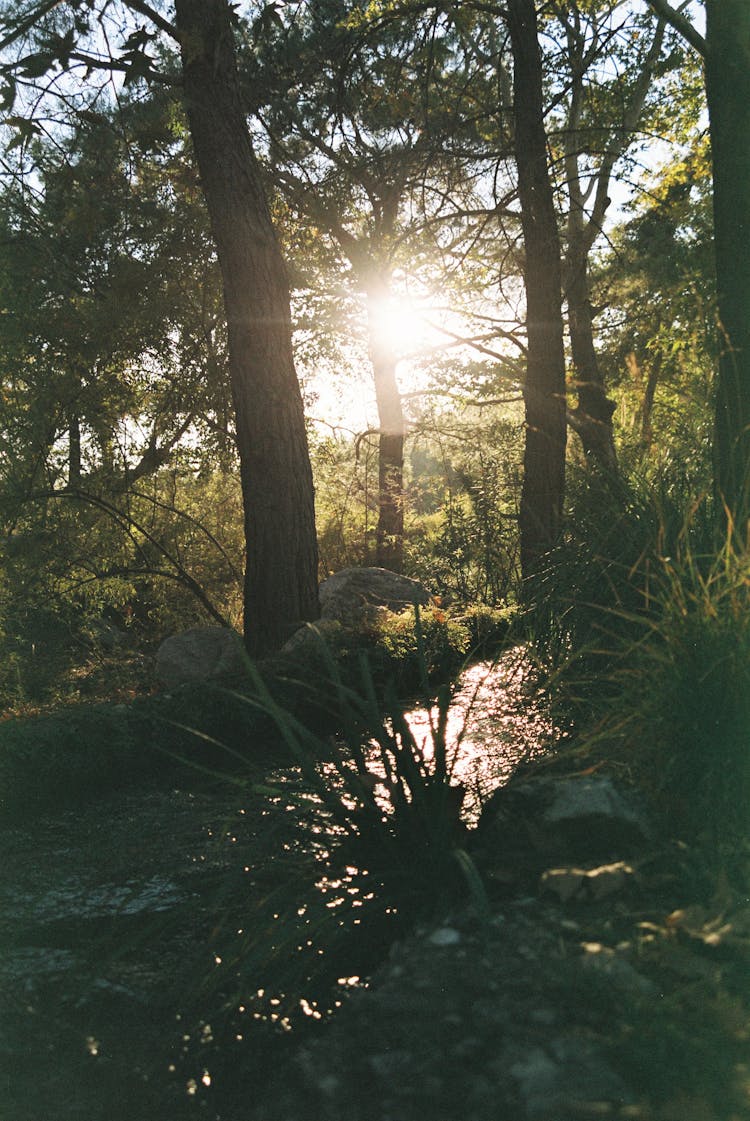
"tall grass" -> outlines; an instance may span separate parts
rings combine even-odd
[[[581,746],[627,765],[636,779],[648,789],[673,831],[704,837],[719,845],[743,843],[750,824],[750,553],[731,528],[717,544],[711,506],[664,484],[651,489],[632,487],[623,495],[594,490],[579,505],[575,530],[550,558],[533,591],[543,606],[529,609],[529,625],[547,686],[571,717]]]
[[[399,894],[403,889],[424,900],[443,901],[462,884],[468,887],[480,909],[484,904],[472,863],[463,848],[465,830],[460,817],[464,789],[452,778],[463,732],[450,744],[447,735],[451,690],[449,684],[438,685],[435,699],[420,612],[417,608],[413,620],[421,691],[428,713],[428,733],[420,743],[408,720],[405,707],[391,682],[379,687],[363,652],[359,659],[359,679],[356,685],[342,675],[340,665],[323,639],[319,638],[318,653],[325,671],[314,690],[328,692],[328,704],[335,713],[340,735],[324,739],[274,698],[254,665],[247,666],[253,689],[246,702],[258,707],[275,722],[293,763],[299,768],[306,787],[315,795],[316,804],[339,834],[340,857],[368,870]]]

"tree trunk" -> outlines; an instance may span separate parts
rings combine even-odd
[[[715,485],[719,502],[726,505],[742,538],[750,511],[750,4],[745,0],[706,0],[706,80],[713,163],[714,234],[721,350],[716,398],[715,455]]]
[[[528,352],[526,382],[524,388],[526,434],[520,516],[522,574],[528,576],[540,557],[555,541],[559,533],[564,495],[566,434],[565,370],[561,300],[561,257],[553,195],[548,171],[542,103],[542,68],[534,0],[509,0],[507,17],[514,59],[514,117],[517,165],[525,251],[524,279],[526,292]]]
[[[569,240],[566,275],[566,294],[568,313],[568,324],[578,403],[570,415],[571,425],[580,437],[586,456],[612,474],[618,472],[612,421],[615,405],[607,395],[594,343],[593,317],[588,282],[587,247],[578,248],[574,231],[570,228],[576,224],[569,221]]]
[[[68,422],[68,488],[73,489],[80,487],[82,478],[82,451],[80,418],[75,408],[70,408]]]
[[[378,309],[386,297],[387,287],[367,290],[369,339],[379,422],[379,462],[378,521],[376,535],[376,564],[400,573],[403,560],[404,517],[404,486],[403,477],[405,425],[401,396],[396,379],[397,358],[394,348],[383,336]]]
[[[240,463],[247,556],[245,579],[244,630],[247,649],[255,656],[276,650],[297,625],[317,617],[317,548],[314,517],[314,495],[301,396],[292,355],[288,281],[251,142],[239,92],[230,8],[226,0],[175,0],[176,21],[181,44],[184,91],[189,125],[216,244],[222,278],[228,327],[229,361]]]

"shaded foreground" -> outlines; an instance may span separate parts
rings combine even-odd
[[[420,898],[420,867],[395,897],[362,868],[332,862],[335,836],[303,812],[296,772],[270,770],[266,789],[231,781],[198,790],[131,790],[0,833],[0,986],[3,996],[0,1048],[1,1094],[9,1117],[33,1121],[174,1121],[195,1116],[220,1121],[307,1121],[311,1118],[476,1121],[625,1117],[656,1121],[727,1121],[750,1117],[750,1075],[743,1064],[750,1030],[748,980],[750,910],[699,854],[640,827],[640,808],[613,822],[591,813],[592,795],[610,792],[610,780],[574,775],[563,782],[589,807],[567,833],[546,823],[544,805],[558,780],[547,771],[516,780],[488,802],[489,794],[551,730],[540,711],[519,724],[523,682],[506,667],[504,694],[480,667],[469,672],[452,719],[475,700],[456,778],[467,787],[466,813],[481,824],[466,839],[484,886],[471,905]]]

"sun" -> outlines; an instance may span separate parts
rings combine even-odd
[[[371,312],[371,327],[380,342],[391,346],[400,357],[407,357],[418,353],[427,346],[430,333],[428,324],[413,300],[409,297],[390,296],[377,302]]]

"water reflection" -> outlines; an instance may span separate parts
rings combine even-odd
[[[217,1093],[217,1082],[234,1077],[231,1055],[247,1057],[244,1048],[276,1047],[272,1040],[311,1030],[338,1010],[351,990],[367,985],[369,976],[413,920],[414,895],[423,888],[422,865],[405,870],[406,895],[385,884],[376,864],[368,871],[367,856],[342,846],[349,835],[320,792],[311,790],[309,769],[290,767],[275,772],[243,816],[245,827],[256,831],[257,851],[253,864],[247,863],[240,817],[227,823],[215,839],[242,859],[241,895],[217,921],[211,938],[217,989],[223,999],[223,1048],[208,1047],[206,1038],[198,1037],[183,1059],[199,1096],[207,1085],[202,1076],[211,1070],[211,1094]],[[508,778],[518,763],[542,751],[554,732],[548,713],[532,688],[528,664],[522,650],[512,650],[496,663],[475,664],[464,673],[452,696],[445,729],[450,781],[464,788],[463,818],[469,828],[476,823],[483,801]],[[356,787],[361,778],[342,741],[332,746],[333,761],[317,762],[318,773],[351,810],[352,822],[368,803]],[[438,710],[415,706],[404,715],[429,775],[434,757],[433,727],[437,727]],[[364,748],[368,776],[373,778],[384,819],[397,812],[387,787],[381,747],[375,740]],[[390,832],[386,827],[380,838],[385,845]]]
[[[518,764],[541,753],[552,738],[554,727],[541,700],[531,689],[529,663],[522,648],[514,648],[495,663],[477,663],[465,671],[452,698],[447,718],[446,735],[453,782],[466,790],[461,814],[468,825],[476,824],[482,804],[495,789],[506,782]],[[406,714],[407,721],[426,758],[431,759],[433,747],[432,727],[437,725],[438,709],[417,707]]]

